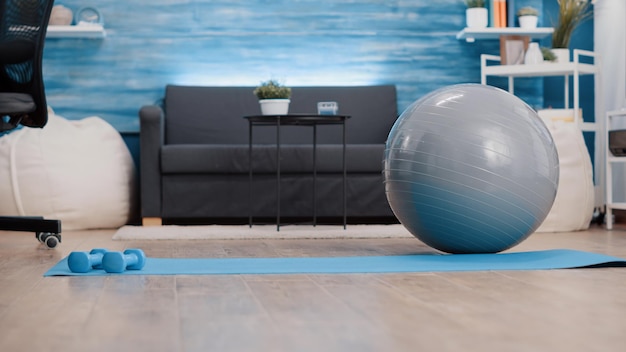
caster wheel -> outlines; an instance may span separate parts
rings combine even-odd
[[[61,240],[60,236],[56,234],[47,233],[43,233],[38,236],[38,238],[47,248],[51,249],[56,247],[61,241]]]
[[[44,241],[42,237],[48,233],[37,232],[35,235],[37,239],[40,243],[43,243]]]
[[[56,247],[59,243],[59,239],[55,236],[49,236],[45,241],[45,243],[46,247],[51,249]]]

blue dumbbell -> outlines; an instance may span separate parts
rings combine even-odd
[[[125,253],[117,252],[108,252],[104,254],[102,261],[102,268],[108,273],[120,273],[126,270],[140,270],[144,267],[146,258],[144,252],[140,249],[128,249],[123,252]]]
[[[96,248],[89,252],[73,252],[69,254],[68,260],[68,264],[69,268],[72,272],[79,273],[85,273],[93,269],[100,269],[103,267],[101,265],[104,254],[108,252],[108,249]]]

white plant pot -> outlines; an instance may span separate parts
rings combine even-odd
[[[556,55],[556,60],[553,62],[560,63],[566,63],[570,62],[570,50],[567,48],[554,48],[550,50],[554,53],[555,57]]]
[[[290,102],[290,99],[260,99],[259,102],[261,110],[262,115],[284,115],[288,114],[288,110]]]
[[[467,8],[466,11],[466,26],[469,28],[486,28],[488,24],[488,12],[486,8]]]
[[[528,29],[533,28],[537,28],[538,21],[538,17],[536,16],[530,15],[526,15],[524,16],[519,16],[518,18],[520,27]]]

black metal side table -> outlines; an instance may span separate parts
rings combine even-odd
[[[250,206],[249,219],[249,226],[252,227],[252,183],[253,179],[252,160],[253,136],[253,127],[258,126],[276,126],[276,151],[277,167],[276,174],[277,194],[276,217],[277,231],[280,231],[280,193],[281,170],[280,163],[280,132],[281,126],[306,126],[313,127],[313,224],[315,227],[317,218],[316,203],[316,189],[317,167],[316,163],[317,129],[317,125],[340,125],[342,128],[342,154],[343,182],[343,227],[346,228],[347,217],[346,212],[346,136],[345,121],[351,116],[345,115],[328,115],[306,114],[289,114],[285,115],[263,115],[245,116],[249,123],[249,149],[248,153],[249,163],[249,202]]]

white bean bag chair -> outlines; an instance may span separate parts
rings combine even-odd
[[[582,133],[573,122],[566,122],[562,120],[544,120],[553,137],[559,157],[560,169],[559,183],[554,204],[546,219],[536,232],[568,232],[588,229],[594,212],[594,195],[593,172],[590,156],[583,137]]]
[[[62,220],[62,231],[83,229],[116,228],[128,223],[133,208],[136,172],[131,155],[119,133],[110,124],[98,117],[90,117],[76,121],[71,121],[55,115],[50,109],[48,123],[43,129],[23,128],[0,138],[0,215],[9,216],[42,216],[46,218]]]

